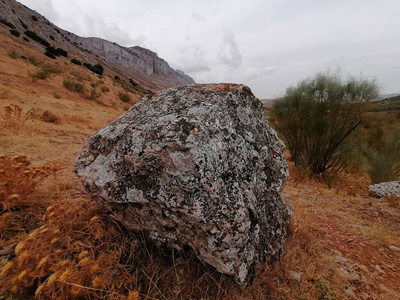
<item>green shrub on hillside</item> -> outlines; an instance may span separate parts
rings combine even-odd
[[[20,32],[14,29],[10,29],[9,31],[11,35],[12,35],[19,38],[20,36]]]
[[[20,58],[20,55],[14,50],[10,50],[12,51],[8,51],[8,54],[10,58],[16,59]]]
[[[400,127],[387,133],[379,146],[379,147],[369,149],[367,153],[368,159],[369,157],[370,167],[368,173],[373,183],[377,183],[389,181],[394,181],[398,179],[400,175]]]
[[[131,98],[129,94],[120,92],[119,91],[118,95],[121,101],[126,102],[130,102],[131,100]]]
[[[339,74],[325,73],[317,73],[314,77],[301,81],[295,86],[289,87],[284,98],[275,102],[272,110],[273,116],[276,120],[279,133],[284,137],[292,159],[296,165],[308,169],[314,174],[320,174],[329,171],[334,173],[342,168],[346,152],[341,147],[343,142],[360,124],[362,114],[366,108],[365,103],[375,98],[378,93],[376,82],[362,79],[348,78],[346,82],[341,79]]]
[[[65,87],[69,90],[81,93],[84,93],[85,91],[85,85],[78,82],[76,82],[68,78],[63,81],[64,88]]]

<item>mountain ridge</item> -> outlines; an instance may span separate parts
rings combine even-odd
[[[52,23],[45,17],[39,13],[14,0],[1,0],[0,5],[1,14],[0,20],[4,24],[0,24],[0,28],[7,26],[14,30],[21,31],[22,35],[28,31],[32,31],[55,47],[59,47],[65,50],[70,54],[70,58],[75,58],[85,63],[106,65],[104,70],[119,77],[126,77],[126,79],[132,79],[147,89],[155,91],[170,87],[195,83],[193,79],[182,71],[173,69],[164,59],[158,57],[157,53],[145,48],[139,46],[125,47],[113,42],[97,37],[82,37],[63,29]],[[35,43],[35,48],[43,48],[43,46]],[[10,25],[3,26],[7,23]],[[27,39],[23,40],[28,43]]]

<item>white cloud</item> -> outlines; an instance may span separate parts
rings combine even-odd
[[[210,71],[209,63],[205,58],[205,52],[203,48],[198,44],[191,41],[190,37],[187,37],[185,44],[177,48],[178,53],[180,53],[179,58],[176,63],[178,69],[182,70],[188,73],[197,73],[201,72]]]
[[[219,60],[226,65],[233,68],[237,68],[241,65],[242,61],[242,56],[240,52],[239,47],[236,41],[235,40],[234,35],[233,33],[229,31],[225,31],[220,47],[220,49],[218,55]]]
[[[248,68],[244,71],[243,76],[243,80],[247,81],[251,81],[255,79],[260,79],[266,76],[268,76],[272,75],[276,73],[278,69],[277,67],[267,67],[265,68],[260,69],[254,68]]]

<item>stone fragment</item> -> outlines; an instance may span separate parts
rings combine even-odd
[[[387,196],[391,196],[400,197],[400,181],[394,181],[390,182],[385,182],[368,186],[368,190],[370,194],[371,195],[375,197],[380,198]]]
[[[88,145],[83,148],[75,163],[75,170],[92,198],[108,209],[129,229],[143,231],[149,239],[161,248],[182,250],[187,247],[191,248],[200,260],[213,266],[221,273],[232,275],[239,284],[245,285],[254,273],[254,267],[279,258],[291,213],[290,205],[279,196],[289,173],[283,154],[284,144],[278,139],[274,130],[267,124],[263,107],[247,86],[231,84],[210,85],[193,85],[165,90],[151,97],[145,97],[125,114],[99,131],[90,138]]]

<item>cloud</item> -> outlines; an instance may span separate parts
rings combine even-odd
[[[205,52],[201,46],[195,43],[190,43],[190,38],[187,38],[185,44],[177,49],[179,53],[178,68],[183,70],[184,72],[191,73],[197,73],[211,70],[208,62],[205,58]]]
[[[203,16],[197,13],[194,13],[194,12],[190,15],[198,22],[202,22],[203,24],[206,20]]]
[[[272,75],[276,73],[278,69],[277,67],[267,67],[262,69],[252,68],[248,68],[244,71],[243,76],[243,80],[247,81],[251,81],[255,79],[261,78],[267,76]]]
[[[225,33],[220,46],[220,50],[218,54],[219,61],[226,65],[233,68],[237,68],[241,65],[242,61],[242,56],[238,45],[234,38],[234,34],[233,33],[229,31],[225,31]]]
[[[133,39],[132,42],[134,46],[140,46],[145,48],[149,48],[150,46],[149,42],[147,37],[143,35],[140,35]]]

